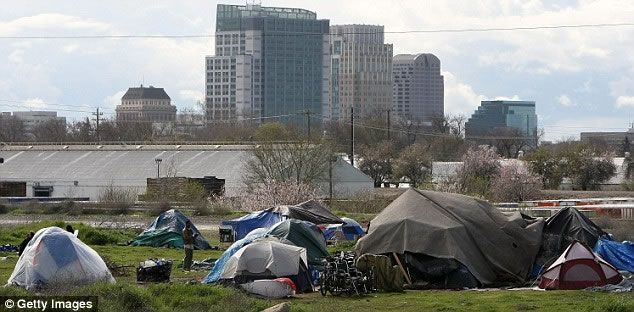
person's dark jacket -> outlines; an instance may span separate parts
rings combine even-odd
[[[20,243],[18,251],[18,253],[21,257],[21,255],[24,251],[29,242],[30,242],[32,238],[33,237],[29,236],[26,238]]]

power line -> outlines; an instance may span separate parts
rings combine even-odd
[[[619,27],[634,26],[634,23],[626,22],[620,23],[611,23],[577,24],[546,25],[532,26],[502,27],[439,29],[415,30],[372,32],[359,32],[329,33],[302,32],[262,34],[261,37],[274,36],[322,36],[327,35],[331,36],[350,35],[369,35],[381,33],[386,34],[418,34],[441,33],[461,33],[484,32],[513,31],[539,30],[558,29],[593,28]],[[125,34],[121,35],[20,35],[10,35],[0,36],[0,39],[102,39],[159,39],[163,38],[172,39],[180,39],[215,38],[214,34]]]

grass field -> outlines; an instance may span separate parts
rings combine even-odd
[[[116,285],[103,284],[74,288],[53,290],[51,294],[98,295],[100,311],[195,311],[258,311],[284,301],[290,301],[293,311],[517,311],[634,311],[634,297],[633,293],[611,294],[582,291],[411,291],[391,294],[382,293],[364,297],[323,297],[317,293],[299,295],[295,298],[275,301],[259,299],[234,289],[200,284],[200,280],[208,274],[207,270],[184,272],[177,268],[183,256],[182,250],[144,247],[131,247],[122,245],[137,234],[130,230],[89,229],[80,225],[73,225],[85,233],[80,235],[84,241],[94,241],[90,245],[108,261],[121,265],[135,266],[141,261],[151,258],[162,258],[175,260],[171,283],[137,285],[133,269],[125,276],[118,276]],[[18,244],[23,234],[43,226],[48,226],[55,223],[49,222],[0,229],[0,243]],[[0,262],[0,285],[8,280],[17,260],[17,254],[0,253],[0,257],[8,257]],[[221,251],[195,251],[195,260],[220,257]],[[12,287],[0,288],[0,295],[28,295],[25,290]],[[329,248],[331,252],[353,248],[352,243]],[[202,233],[214,243],[218,240],[210,233]]]

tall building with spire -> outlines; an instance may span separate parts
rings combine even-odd
[[[329,20],[317,19],[316,13],[304,9],[265,7],[256,4],[238,5],[218,4],[217,9],[215,47],[215,56],[206,56],[206,118],[207,122],[245,120],[268,121],[280,121],[285,123],[302,124],[307,120],[306,116],[321,116],[323,107],[328,105],[328,79],[330,62],[329,49]]]
[[[330,29],[331,65],[330,88],[328,107],[324,109],[325,117],[332,120],[342,119],[346,120],[350,117],[351,108],[354,107],[354,113],[356,117],[380,116],[392,107],[392,67],[393,45],[384,43],[384,27],[377,25],[332,25]]]

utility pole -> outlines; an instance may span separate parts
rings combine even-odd
[[[310,141],[311,135],[311,113],[310,109],[309,109],[305,111],[305,113],[307,117],[307,129],[308,141]]]
[[[100,112],[98,107],[96,110],[96,113],[93,113],[91,114],[97,117],[94,119],[96,123],[96,130],[97,142],[100,142],[100,126],[99,128],[100,122],[100,116],[104,115],[103,114],[103,112]]]
[[[353,167],[354,165],[354,108],[355,107],[351,106],[350,111],[350,128],[351,126],[350,133],[350,162]]]
[[[386,110],[387,114],[387,133],[388,141],[391,141],[391,119],[390,117],[391,109],[388,109]]]

